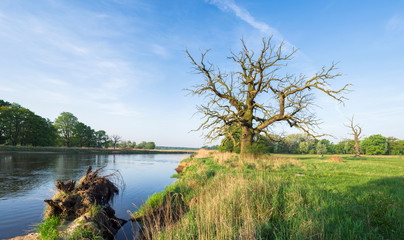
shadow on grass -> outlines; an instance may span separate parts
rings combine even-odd
[[[327,190],[315,190],[318,195],[313,197],[313,189],[303,189],[300,193],[303,199],[303,203],[297,213],[291,217],[286,216],[290,213],[291,204],[286,203],[289,199],[283,194],[279,202],[283,202],[285,204],[276,206],[276,211],[270,221],[264,223],[261,227],[260,236],[265,239],[379,239],[404,239],[404,177],[391,177],[371,181],[363,185],[352,187],[346,193]]]
[[[350,195],[342,194],[332,194],[331,198],[335,199],[340,205],[328,205],[323,211],[326,217],[324,219],[324,232],[329,233],[334,237],[340,235],[344,239],[404,239],[404,177],[390,177],[370,181],[365,184],[352,187],[349,188]],[[345,231],[344,235],[340,234]],[[329,192],[324,194],[330,194]]]

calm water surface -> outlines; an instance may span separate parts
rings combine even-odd
[[[114,200],[113,207],[118,218],[129,219],[128,211],[133,212],[152,194],[163,190],[165,186],[172,184],[176,180],[170,177],[175,173],[174,169],[182,159],[189,155],[183,154],[142,154],[120,155],[93,155],[33,154],[0,154],[0,239],[9,238],[25,234],[31,230],[33,226],[41,221],[45,204],[43,200],[51,198],[54,194],[56,189],[54,186],[57,180],[67,181],[71,179],[78,180],[84,175],[88,165],[92,165],[93,169],[104,167],[107,174],[117,169],[121,174],[126,187]],[[133,226],[129,221],[117,235],[115,239],[133,239]]]

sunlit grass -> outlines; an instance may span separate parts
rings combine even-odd
[[[351,156],[343,156],[343,162],[326,162],[330,155],[322,158],[317,155],[271,155],[256,158],[252,156],[226,155],[212,153],[204,158],[186,159],[192,163],[178,181],[161,193],[154,195],[145,205],[148,211],[139,212],[138,217],[143,219],[143,226],[147,231],[146,238],[161,239],[404,239],[404,178],[403,174],[404,162],[400,157],[380,158],[355,158]],[[156,225],[154,220],[162,212],[151,211],[158,208],[167,210],[167,202],[171,203],[169,211],[181,210],[181,216],[177,218],[167,217]],[[172,201],[168,201],[174,193],[182,196],[181,208],[173,207]]]
[[[61,221],[60,217],[55,216],[51,216],[51,217],[44,220],[39,224],[35,227],[38,233],[41,240],[53,240],[60,239],[59,236],[59,229],[61,222]]]

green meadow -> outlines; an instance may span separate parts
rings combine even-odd
[[[176,176],[178,180],[162,192],[151,196],[141,208],[133,216],[136,221],[142,222],[143,236],[147,239],[404,239],[404,158],[400,156],[366,157],[356,158],[351,155],[344,155],[341,162],[328,162],[329,156],[320,157],[316,155],[266,155],[257,157],[237,154],[205,152],[183,160],[180,164],[187,168]]]

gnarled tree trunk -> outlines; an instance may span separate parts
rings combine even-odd
[[[250,129],[246,126],[243,126],[242,128],[242,132],[240,144],[240,153],[245,153],[246,149],[252,144],[253,140],[253,134]]]

